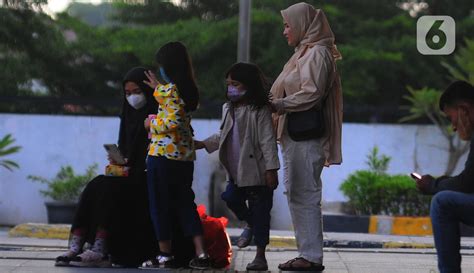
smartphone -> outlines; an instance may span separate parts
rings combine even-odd
[[[116,144],[105,144],[103,145],[108,154],[110,158],[118,164],[122,165],[126,164],[125,158],[124,157],[121,153]]]
[[[413,179],[418,180],[419,180],[423,177],[421,175],[415,172],[411,172],[413,173],[410,173],[410,175]]]

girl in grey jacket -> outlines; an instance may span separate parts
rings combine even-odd
[[[237,243],[238,247],[247,247],[253,237],[258,250],[255,259],[247,265],[247,270],[268,270],[267,262],[265,256],[265,249],[269,242],[270,218],[270,213],[273,203],[273,191],[278,185],[277,171],[280,167],[276,142],[268,100],[268,93],[264,76],[260,69],[256,65],[247,63],[237,63],[232,66],[226,74],[227,95],[228,101],[223,107],[221,128],[219,132],[202,141],[195,141],[196,149],[205,148],[209,154],[219,149],[219,158],[227,172],[229,180],[226,190],[221,197],[240,220],[246,221],[248,225],[244,230]]]

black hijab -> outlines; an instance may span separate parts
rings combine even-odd
[[[144,127],[144,121],[148,116],[150,114],[156,114],[158,107],[157,103],[153,96],[153,89],[142,82],[147,79],[144,72],[148,70],[141,67],[136,67],[127,72],[122,82],[123,94],[123,101],[122,112],[120,116],[121,120],[120,124],[119,141],[118,139],[119,148],[122,153],[129,161],[129,165],[133,171],[134,169],[141,170],[145,170],[145,159],[149,142],[148,137],[148,133]],[[136,109],[131,106],[126,99],[125,90],[125,86],[126,82],[133,82],[137,84],[145,96],[146,98],[146,104],[142,108]]]

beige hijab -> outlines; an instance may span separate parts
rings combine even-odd
[[[283,98],[285,94],[284,84],[284,80],[297,65],[298,59],[310,48],[316,45],[324,46],[330,48],[334,59],[335,60],[343,59],[334,42],[335,38],[328,21],[324,13],[321,9],[315,9],[312,5],[302,2],[293,5],[280,12],[290,27],[297,43],[295,45],[295,52],[285,65],[282,71],[272,86],[271,93],[274,98]],[[327,135],[323,140],[323,144],[326,156],[326,165],[334,164],[338,164],[342,163],[341,148],[342,106],[342,93],[339,76],[336,70],[334,70],[335,75],[331,75],[331,79],[334,79],[326,101],[325,114],[328,131]],[[285,117],[274,114],[273,119],[277,129],[277,138],[280,139],[283,129],[283,124]]]
[[[328,21],[323,11],[319,9],[315,9],[313,6],[303,2],[292,5],[284,10],[281,11],[283,18],[287,21],[298,44],[295,45],[295,52],[293,55],[285,65],[282,71],[272,87],[272,95],[276,98],[282,98],[284,95],[283,81],[289,73],[293,70],[297,63],[297,61],[308,47],[312,47],[315,45],[321,45],[331,48],[332,53],[335,60],[343,58],[334,43],[335,38]]]

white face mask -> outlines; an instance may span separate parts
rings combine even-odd
[[[139,109],[143,107],[146,103],[146,98],[143,93],[139,94],[132,94],[126,97],[127,100],[130,105],[135,109]]]

